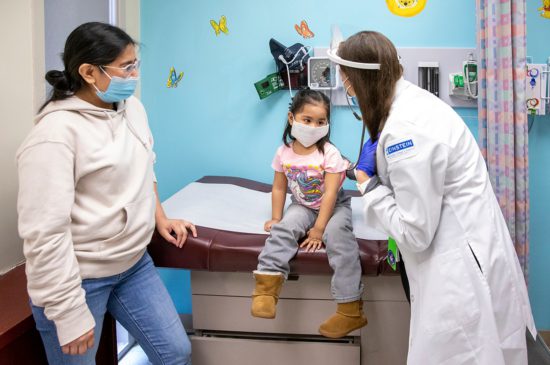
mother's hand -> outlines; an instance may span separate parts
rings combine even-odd
[[[62,353],[70,355],[81,355],[83,354],[94,346],[94,329],[91,329],[83,335],[67,344],[62,346]]]
[[[158,231],[163,238],[169,242],[180,248],[184,245],[188,235],[188,230],[190,230],[193,236],[193,237],[197,237],[197,233],[196,228],[193,224],[185,220],[164,218],[157,220],[156,225]],[[171,234],[174,233],[175,237]]]

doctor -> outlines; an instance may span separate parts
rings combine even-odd
[[[383,34],[366,31],[356,34],[340,44],[338,49],[329,51],[329,57],[341,66],[341,76],[349,96],[356,98],[370,135],[380,137],[365,144],[356,168],[358,187],[363,195],[366,219],[369,225],[387,233],[395,239],[405,263],[410,282],[411,316],[408,364],[505,364],[514,365],[527,364],[526,326],[535,338],[536,333],[524,279],[508,230],[491,186],[485,163],[474,138],[464,123],[452,108],[430,93],[404,80],[395,47]]]

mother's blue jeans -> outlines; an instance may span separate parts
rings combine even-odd
[[[86,293],[86,301],[97,325],[94,330],[94,347],[82,355],[69,355],[63,354],[58,340],[56,328],[54,322],[47,319],[43,308],[32,305],[33,315],[44,344],[49,364],[55,365],[66,364],[76,365],[87,364],[95,364],[95,357],[100,339],[105,311],[108,311],[116,320],[122,324],[137,341],[153,364],[191,364],[191,345],[172,301],[148,253],[146,251],[142,258],[131,268],[120,274],[108,277],[93,279],[86,279],[82,281],[82,286]]]

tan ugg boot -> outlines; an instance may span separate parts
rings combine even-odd
[[[252,297],[252,301],[251,312],[252,316],[270,319],[275,318],[276,312],[276,306],[281,289],[284,281],[284,277],[282,273],[263,273],[255,271],[254,276],[256,281],[256,285]]]
[[[368,324],[367,318],[363,316],[363,312],[362,308],[363,304],[362,300],[345,303],[338,303],[336,313],[319,326],[319,333],[326,337],[333,338],[338,338],[346,336],[349,333]]]

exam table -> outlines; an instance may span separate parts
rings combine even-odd
[[[168,243],[156,232],[148,249],[157,267],[191,269],[192,312],[193,332],[191,336],[194,365],[235,364],[243,365],[270,364],[301,365],[346,364],[405,364],[408,345],[408,334],[410,311],[399,276],[387,263],[387,236],[368,227],[363,223],[361,198],[357,194],[352,199],[354,231],[358,241],[363,274],[365,310],[369,322],[367,326],[353,332],[343,339],[329,339],[319,335],[318,326],[335,311],[336,305],[330,294],[331,269],[324,249],[313,253],[299,252],[291,262],[291,274],[283,286],[277,308],[277,317],[272,320],[257,318],[250,316],[251,295],[254,285],[253,272],[267,235],[263,230],[263,223],[271,217],[271,185],[234,177],[206,176],[186,186],[162,204],[168,217],[189,220],[197,226],[198,238],[189,237],[181,250]]]

